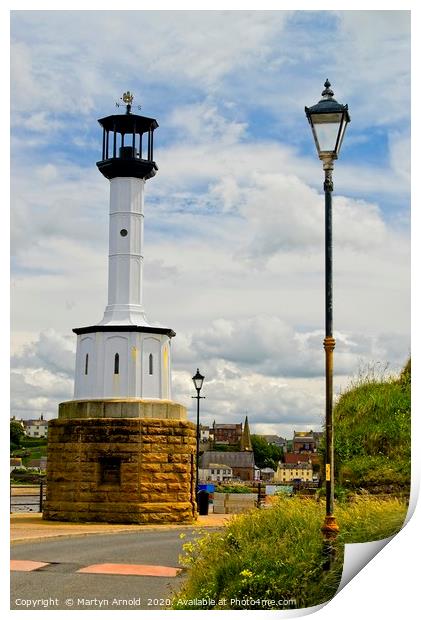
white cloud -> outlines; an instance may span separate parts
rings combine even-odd
[[[16,111],[24,111],[29,105],[60,113],[74,111],[85,114],[93,110],[95,98],[109,96],[115,90],[115,96],[133,82],[133,75],[142,70],[143,82],[166,80],[197,88],[214,90],[229,73],[262,62],[271,52],[271,41],[279,35],[286,18],[287,12],[223,11],[59,11],[51,12],[39,11],[14,14],[12,30],[12,94],[16,104]]]
[[[317,97],[328,74],[340,100],[350,102],[352,120],[349,147],[361,146],[360,159],[342,159],[335,168],[334,225],[334,266],[335,386],[342,389],[362,361],[382,359],[398,367],[408,355],[409,305],[409,233],[401,225],[407,211],[409,171],[408,120],[408,17],[377,12],[192,11],[14,12],[12,43],[13,157],[12,161],[13,325],[17,334],[13,373],[14,407],[30,416],[30,410],[46,409],[54,414],[58,402],[71,398],[74,339],[70,328],[100,321],[106,301],[108,184],[94,168],[101,144],[95,118],[113,112],[114,99],[124,90],[133,89],[144,114],[157,115],[160,125],[154,149],[160,173],[146,185],[144,298],[147,316],[178,331],[174,343],[174,396],[191,409],[191,377],[198,365],[207,376],[203,414],[208,422],[230,417],[242,422],[247,410],[253,426],[261,432],[284,432],[319,424],[323,409],[323,218],[322,169],[315,155],[303,156],[311,139],[302,107]],[[365,150],[384,148],[372,143],[371,125],[378,124],[389,138],[389,153],[375,165],[366,163]],[[385,214],[383,197],[398,204],[398,215]]]
[[[12,162],[11,241],[13,255],[18,257],[31,252],[33,248],[53,239],[82,240],[90,244],[105,240],[107,221],[107,188],[93,167],[89,171],[66,162],[55,162],[44,160],[42,164],[30,163],[26,157],[18,152],[19,159]],[[46,260],[43,266],[48,268],[50,261]]]
[[[376,124],[395,123],[408,118],[410,111],[409,105],[410,93],[410,11],[374,11],[338,11],[340,29],[337,42],[343,50],[337,62],[337,69],[342,76],[341,92],[348,92],[356,118],[364,127]],[[370,96],[364,96],[364,90],[370,92]]]
[[[234,122],[230,122],[218,111],[217,106],[202,102],[204,103],[185,106],[180,106],[174,109],[167,120],[169,127],[173,126],[179,130],[179,138],[185,143],[187,141],[206,143],[217,141],[219,148],[223,148],[228,145],[237,143],[245,133],[246,127],[246,123]]]
[[[36,369],[13,370],[11,376],[11,410],[12,414],[19,418],[25,419],[39,417],[40,413],[47,414],[47,418],[57,417],[58,403],[70,399],[73,392],[73,381],[69,379],[43,368]]]
[[[210,364],[211,370],[218,362],[223,362],[223,371],[235,372],[237,377],[253,372],[266,377],[299,378],[324,376],[323,330],[319,329],[308,331],[298,331],[278,317],[262,314],[258,316],[245,318],[216,319],[208,327],[190,332],[188,342],[184,336],[183,346],[184,354],[178,363],[178,354],[175,360],[175,368],[183,368],[189,358],[201,360],[201,364]],[[404,343],[399,339],[398,334],[389,336],[372,334],[368,336],[357,332],[350,334],[336,330],[335,370],[340,375],[349,376],[355,373],[363,359],[374,360],[381,354],[379,358],[389,362],[396,372],[404,361],[408,353]],[[189,357],[185,352],[189,349]]]
[[[395,131],[389,137],[390,164],[397,177],[400,177],[409,187],[410,183],[411,161],[411,144],[409,136]]]
[[[298,219],[301,215],[300,210],[311,204],[323,205],[323,170],[316,157],[309,159],[300,157],[296,149],[281,142],[241,138],[236,143],[215,136],[201,140],[196,136],[192,142],[184,140],[159,149],[159,175],[148,188],[148,192],[156,193],[168,202],[180,196],[199,206],[216,206],[222,210],[237,209],[255,199],[256,187],[260,194],[268,193],[264,203],[264,209],[276,202],[290,206],[290,217]],[[409,189],[407,179],[394,167],[383,168],[363,163],[357,166],[340,161],[334,170],[335,204],[338,196],[348,192],[358,196],[383,195],[408,199]],[[302,208],[299,202],[305,195],[305,202]],[[317,193],[308,187],[317,187]],[[359,203],[367,203],[369,199]]]
[[[38,370],[40,368],[49,369],[47,370],[56,375],[63,375],[69,379],[73,379],[75,360],[74,362],[75,346],[74,339],[69,336],[64,336],[56,332],[51,328],[40,333],[38,340],[27,345],[21,353],[12,358],[12,363],[15,368],[22,368]]]
[[[231,169],[228,184],[219,161],[209,173],[206,157],[197,162],[198,170],[205,170],[209,182],[202,203],[216,206],[195,214],[174,211],[165,171],[159,170],[166,188],[154,193],[154,181],[148,183],[146,197],[144,297],[148,316],[172,327],[178,332],[174,345],[174,395],[191,407],[189,382],[179,379],[205,363],[207,374],[215,373],[207,406],[208,416],[241,415],[247,408],[252,418],[267,427],[318,423],[323,386],[321,380],[302,390],[285,390],[285,376],[291,386],[302,376],[323,376],[322,334],[316,328],[323,325],[323,197],[296,176],[283,173],[244,174],[242,164],[249,160],[248,145],[221,146],[221,153],[235,151],[237,158],[225,157]],[[18,251],[20,273],[14,278],[14,326],[20,332],[50,326],[72,338],[70,327],[93,323],[101,318],[106,299],[106,233],[107,205],[100,194],[106,194],[96,171],[90,173],[49,163],[34,170],[37,177],[20,187],[22,208],[16,230],[21,236]],[[376,335],[391,329],[391,324],[407,325],[408,302],[407,285],[402,276],[408,266],[408,251],[399,234],[389,229],[376,205],[339,196],[335,198],[335,324],[343,330],[363,330],[342,340],[339,334],[334,369],[344,376],[353,373],[361,360],[380,355],[398,365],[408,355],[395,336],[392,347],[381,345]],[[25,357],[36,360],[43,354],[43,370],[57,373],[57,341],[48,345],[39,341]],[[252,400],[248,385],[253,386],[260,401]],[[47,194],[46,209],[41,209],[43,190]],[[35,404],[25,382],[23,392]],[[49,383],[43,382],[44,393],[48,399]],[[94,184],[91,177],[96,174],[100,181]],[[26,378],[26,369],[20,368],[21,377]],[[312,328],[297,332],[300,325]],[[273,149],[281,158],[283,149]],[[42,217],[34,219],[33,213],[38,211]],[[31,184],[39,189],[30,194]],[[383,279],[387,264],[388,279]]]
[[[310,425],[314,427],[320,424],[323,410],[322,383],[313,381],[305,384],[294,379],[285,380],[263,376],[255,373],[239,372],[232,365],[216,362],[210,366],[199,368],[206,375],[202,394],[207,398],[201,402],[201,420],[206,424],[210,424],[215,420],[230,420],[234,422],[242,422],[247,414],[253,428],[256,423],[263,427],[270,425],[284,425],[290,428],[299,425]],[[191,398],[193,387],[190,374],[177,372],[174,378],[174,396],[188,408],[191,419],[194,419],[194,409]]]

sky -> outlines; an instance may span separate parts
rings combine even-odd
[[[410,11],[336,11],[284,10],[264,11],[22,11],[11,13],[11,299],[12,305],[11,414],[21,418],[57,417],[57,403],[72,399],[76,338],[71,329],[100,321],[107,301],[109,183],[95,168],[103,145],[98,119],[114,113],[123,91],[132,91],[143,115],[158,119],[154,140],[154,156],[159,168],[157,176],[147,181],[145,195],[144,302],[148,319],[173,329],[173,399],[187,406],[190,419],[195,420],[193,376],[198,368],[205,377],[201,405],[201,422],[242,422],[247,414],[252,432],[292,437],[293,430],[320,430],[324,415],[324,214],[323,173],[303,108],[319,101],[324,81],[329,78],[338,101],[349,105],[351,120],[334,173],[333,218],[334,254],[334,390],[337,397],[362,375],[398,373],[410,355]]]

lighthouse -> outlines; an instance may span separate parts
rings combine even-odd
[[[138,398],[171,399],[171,338],[176,335],[172,329],[152,324],[147,320],[143,304],[143,263],[144,197],[146,180],[155,177],[158,167],[154,160],[153,145],[154,132],[159,125],[155,119],[131,113],[133,96],[128,91],[122,98],[126,106],[125,114],[112,115],[98,120],[102,130],[102,158],[97,164],[98,169],[109,182],[110,189],[109,208],[108,301],[102,320],[98,324],[72,329],[77,335],[76,365],[74,399],[116,398]]]
[[[59,404],[58,418],[49,422],[47,457],[47,494],[42,518],[49,520],[114,522],[119,523],[190,523],[196,518],[195,477],[196,430],[194,424],[187,420],[187,408],[171,399],[171,339],[176,335],[172,329],[150,322],[146,316],[142,298],[143,268],[144,194],[146,181],[154,177],[158,169],[154,159],[154,131],[159,127],[156,119],[132,113],[133,96],[127,91],[122,97],[126,112],[101,118],[99,122],[102,129],[102,155],[96,166],[110,186],[109,209],[108,298],[102,319],[96,324],[73,328],[77,338],[74,399]]]

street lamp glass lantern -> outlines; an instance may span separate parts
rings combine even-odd
[[[201,390],[203,383],[205,377],[204,376],[200,374],[199,370],[198,368],[196,374],[192,379],[196,389],[199,392]]]
[[[311,126],[318,154],[321,160],[328,159],[337,159],[340,150],[347,125],[350,121],[348,106],[338,103],[333,97],[333,92],[330,87],[330,82],[326,80],[322,94],[322,99],[315,105],[305,109],[308,120]]]

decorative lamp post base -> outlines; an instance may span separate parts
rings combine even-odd
[[[321,530],[325,539],[328,540],[335,540],[339,532],[339,527],[337,523],[336,519],[334,515],[327,515]]]
[[[335,515],[326,515],[324,523],[321,530],[323,534],[323,543],[322,556],[323,560],[322,567],[324,571],[329,571],[336,556],[336,539],[339,532],[339,527],[334,516]]]

